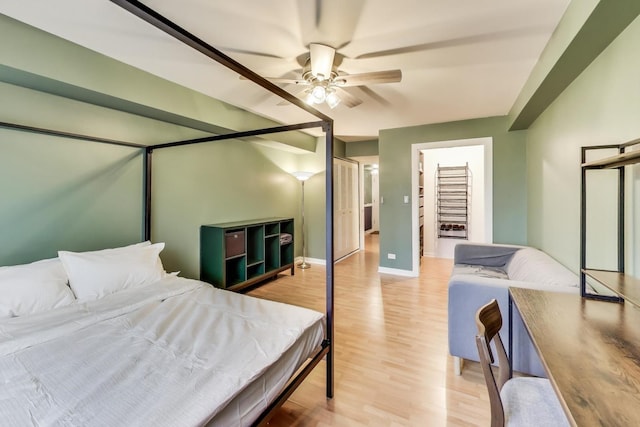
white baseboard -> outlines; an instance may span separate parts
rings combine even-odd
[[[399,276],[410,277],[417,277],[419,276],[419,272],[415,272],[411,270],[396,269],[384,267],[379,267],[378,272],[383,274],[387,274]]]
[[[379,273],[399,276],[410,277],[418,277],[420,272],[414,272],[410,270],[396,269],[383,267],[379,267],[378,270]],[[305,257],[305,261],[310,264],[322,265],[325,266],[327,262],[323,259]],[[296,265],[302,262],[302,257],[296,257],[294,262]],[[338,262],[349,257],[347,256],[336,262]]]

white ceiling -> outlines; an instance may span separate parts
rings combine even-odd
[[[325,106],[318,109],[335,120],[335,134],[346,140],[373,139],[383,129],[507,114],[566,8],[570,0],[205,0],[143,0],[146,4],[262,76],[275,77],[298,77],[301,67],[298,61],[307,51],[308,43],[317,42],[332,45],[344,57],[338,69],[349,74],[400,68],[403,74],[402,82],[347,88],[365,102],[351,109],[341,105],[332,110]],[[107,0],[0,0],[0,12],[94,50],[227,102],[285,123],[309,121],[309,114],[294,106],[278,106],[280,99],[249,81],[239,79],[229,71],[140,20]],[[300,87],[285,85],[286,90],[298,95]],[[321,11],[316,25],[316,11]]]

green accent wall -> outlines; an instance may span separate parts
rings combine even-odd
[[[296,163],[296,155],[279,151],[276,156],[270,156],[275,150],[240,140],[228,140],[219,142],[157,150],[153,153],[153,200],[152,235],[154,240],[167,242],[162,257],[165,268],[172,271],[180,270],[183,276],[197,278],[199,274],[199,225],[273,217],[296,217],[296,234],[300,233],[299,199],[299,181],[289,173],[296,169],[288,167]],[[295,243],[299,246],[301,241],[297,238]]]
[[[143,209],[142,204],[143,170],[140,150],[47,136],[4,129],[0,129],[0,191],[2,201],[0,209],[0,265],[20,264],[46,258],[56,257],[58,250],[84,251],[124,245],[140,241],[142,236]]]
[[[527,208],[526,189],[526,166],[525,132],[508,132],[509,118],[505,116],[394,129],[381,130],[379,136],[380,170],[379,174],[380,196],[385,201],[380,206],[380,266],[395,269],[408,270],[412,269],[412,238],[411,204],[403,204],[402,196],[411,194],[411,152],[413,144],[485,137],[493,137],[493,240],[497,243],[525,244],[527,240],[526,227]],[[396,253],[396,260],[387,260],[386,253]]]
[[[315,174],[305,182],[305,215],[306,257],[324,260],[326,259],[326,202],[325,193],[326,175],[325,171],[326,167],[326,148],[325,137],[320,137],[316,145],[317,149],[314,153],[299,156],[299,163],[301,170],[312,172]],[[334,138],[334,156],[339,156],[337,153],[344,155],[345,143]]]
[[[362,141],[358,141],[350,142],[346,144],[346,156],[350,158],[354,157],[373,156],[377,156],[379,153],[378,144],[378,140]]]
[[[579,264],[580,182],[580,147],[584,146],[622,143],[640,137],[640,80],[638,76],[640,61],[638,50],[640,43],[640,18],[636,18],[632,24],[580,75],[530,127],[527,140],[528,212],[528,229],[529,243],[544,250],[577,273]],[[627,242],[631,262],[627,265],[639,271],[637,243],[638,239],[638,198],[632,196],[628,207]],[[612,244],[610,236],[601,236],[596,239],[591,239],[589,249],[599,252],[603,262],[610,262]],[[608,204],[600,204],[589,215],[598,215],[604,223],[610,222],[616,210]],[[630,181],[630,195],[638,192],[638,166],[627,168]],[[617,192],[617,188],[609,186],[601,191]]]
[[[221,131],[255,129],[279,124],[190,90],[0,15],[0,37],[13,43],[0,46],[0,121],[143,144],[152,144],[197,138]],[[16,264],[54,256],[59,249],[79,251],[124,245],[141,240],[143,227],[143,162],[141,150],[21,131],[0,127],[0,242],[0,265]],[[324,140],[301,132],[290,132],[249,140],[229,140],[153,151],[152,209],[152,240],[168,243],[162,257],[167,270],[180,270],[184,276],[197,278],[199,274],[199,250],[198,231],[201,224],[276,216],[296,218],[296,234],[300,232],[300,184],[290,173],[314,165],[313,173],[324,170]],[[323,205],[308,230],[308,243],[323,248],[318,252],[308,252],[309,256],[324,258],[324,180],[321,173],[308,182],[318,184],[318,188],[306,194],[309,206]],[[336,141],[334,150],[344,157],[344,142]],[[300,239],[296,239],[296,256],[301,254]],[[286,146],[294,146],[301,155],[292,153]]]

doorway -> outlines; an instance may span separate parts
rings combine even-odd
[[[379,157],[377,156],[355,156],[349,158],[359,163],[359,202],[360,216],[360,248],[364,249],[370,240],[365,238],[371,234],[379,234]],[[367,217],[370,212],[370,224],[368,224],[369,220]]]
[[[476,242],[485,242],[484,218],[485,214],[485,194],[484,145],[470,145],[445,148],[434,148],[422,150],[424,177],[424,228],[423,233],[424,251],[423,256],[452,259],[455,245],[463,241]],[[457,173],[455,168],[464,168],[467,172],[464,180],[451,173]]]
[[[334,256],[336,261],[360,249],[359,187],[358,170],[358,163],[353,161],[338,158],[334,158]]]
[[[421,255],[420,250],[422,245],[425,256],[452,258],[455,245],[463,241],[470,241],[482,243],[492,243],[493,237],[492,157],[492,137],[461,140],[444,141],[428,143],[412,144],[412,172],[413,212],[412,217],[413,271],[418,274]],[[436,194],[437,190],[436,173],[438,163],[446,167],[470,164],[472,179],[470,183],[470,206],[469,225],[468,239],[452,238],[439,238],[436,228],[443,225],[438,223]],[[421,213],[423,224],[421,228]],[[419,184],[422,178],[423,184]]]
[[[379,205],[378,201],[379,187],[378,174],[379,170],[377,162],[372,164],[366,164],[362,165],[362,188],[363,200],[362,200],[364,212],[363,217],[363,230],[364,234],[379,233]]]

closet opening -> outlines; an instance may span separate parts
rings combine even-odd
[[[493,239],[492,190],[492,138],[476,138],[472,139],[413,144],[412,153],[412,173],[413,211],[412,231],[413,241],[413,269],[417,274],[422,257],[453,258],[454,247],[461,242],[491,243]]]

